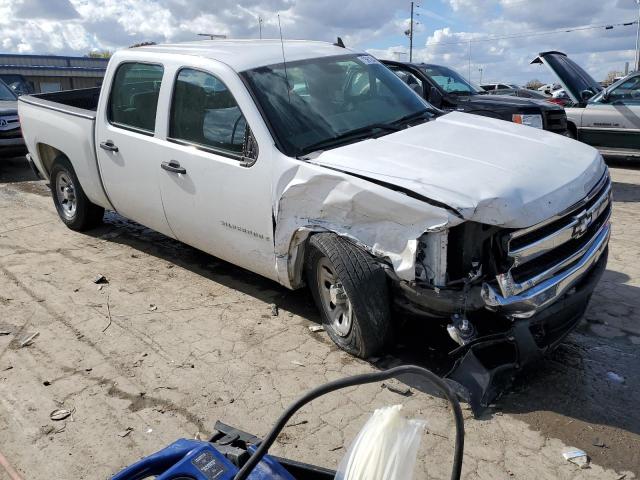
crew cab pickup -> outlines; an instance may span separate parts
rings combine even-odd
[[[557,343],[577,323],[606,264],[611,212],[611,185],[607,169],[596,149],[559,135],[513,123],[459,112],[444,114],[420,98],[390,70],[366,53],[322,42],[237,40],[140,47],[118,51],[109,62],[102,89],[80,90],[20,97],[19,107],[28,149],[40,174],[49,181],[59,217],[72,229],[84,230],[100,222],[105,208],[290,288],[310,287],[329,336],[342,348],[362,358],[378,354],[388,345],[394,326],[392,306],[418,314],[447,328],[453,339],[482,363],[482,348],[498,352],[502,341],[519,355],[514,366],[539,355]]]
[[[567,126],[567,117],[562,107],[543,100],[505,96],[495,96],[465,80],[458,72],[446,66],[420,63],[411,63],[383,60],[382,62],[402,79],[419,95],[435,106],[445,111],[457,111],[495,118],[514,122],[564,135],[568,135]]]

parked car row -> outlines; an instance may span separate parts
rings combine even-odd
[[[515,96],[501,96],[487,95],[487,92],[471,84],[453,69],[439,65],[406,63],[394,61],[382,61],[419,95],[436,107],[445,111],[457,111],[495,118],[567,135],[566,115],[562,107],[548,103],[526,98],[519,98]]]
[[[547,65],[557,77],[559,83],[545,85],[537,92],[505,83],[484,84],[481,89],[471,84],[455,71],[445,66],[387,61],[382,61],[417,93],[433,105],[446,111],[461,111],[516,122],[566,135],[597,148],[605,155],[640,158],[640,71],[619,80],[605,89],[582,68],[562,52],[542,52],[532,63]],[[549,92],[550,96],[544,95],[541,91]]]

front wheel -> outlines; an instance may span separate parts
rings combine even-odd
[[[386,274],[381,266],[366,252],[335,234],[322,233],[311,236],[305,268],[307,281],[320,312],[325,329],[331,338],[339,347],[352,354],[361,358],[367,358],[380,353],[389,342],[391,337],[391,330],[389,296]]]
[[[96,226],[102,221],[104,213],[104,209],[90,202],[86,196],[78,180],[74,170],[69,160],[65,156],[60,156],[54,160],[50,175],[53,200],[60,219],[72,230],[83,231]]]

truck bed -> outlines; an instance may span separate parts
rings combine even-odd
[[[25,141],[36,167],[45,179],[49,180],[52,163],[60,155],[64,155],[71,163],[86,195],[92,203],[112,210],[101,180],[94,141],[96,113],[101,88],[90,88],[33,95],[26,95],[19,97],[18,107]]]
[[[101,87],[94,87],[94,88],[80,89],[38,94],[31,95],[20,97],[20,101],[50,109],[60,111],[85,117],[95,118],[95,113],[97,109]]]

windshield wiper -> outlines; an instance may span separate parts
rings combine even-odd
[[[422,119],[425,115],[434,113],[430,109],[424,109],[426,110],[419,111],[402,117],[392,122],[391,125],[395,125],[397,126],[405,123],[414,120]]]
[[[339,146],[351,140],[356,140],[362,137],[366,137],[376,130],[379,130],[393,132],[401,130],[402,128],[394,124],[376,123],[367,126],[348,131],[327,139],[308,145],[301,149],[299,156],[321,149]]]

